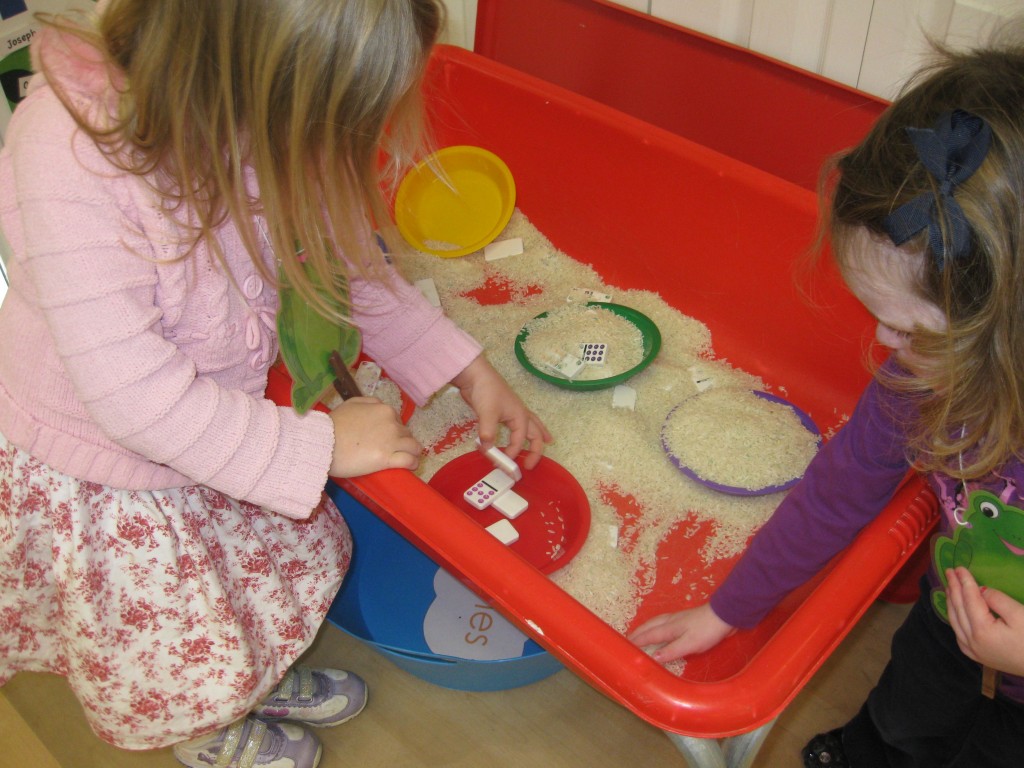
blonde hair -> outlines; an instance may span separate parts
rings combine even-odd
[[[324,315],[340,321],[348,320],[347,289],[349,267],[369,274],[382,266],[371,228],[393,231],[383,182],[394,181],[424,148],[419,85],[428,55],[445,19],[439,0],[111,0],[92,28],[63,19],[50,22],[94,45],[125,82],[113,120],[102,126],[77,115],[78,122],[123,170],[148,178],[179,219],[191,227],[193,243],[203,241],[222,259],[214,233],[228,219],[237,226],[252,260],[266,279],[277,282],[259,257],[259,238],[266,234],[280,263],[283,279]],[[254,201],[246,189],[246,172],[254,173],[259,199]],[[256,213],[268,222],[263,234],[256,224]]]
[[[942,268],[929,248],[927,228],[901,247],[924,263],[916,283],[919,297],[944,310],[949,323],[946,332],[913,331],[912,347],[928,365],[911,375],[879,371],[886,384],[912,395],[920,410],[911,430],[910,453],[920,470],[944,472],[965,479],[983,477],[1024,452],[1024,44],[1008,42],[962,53],[938,48],[935,60],[916,74],[859,145],[836,159],[826,195],[829,204],[828,227],[834,256],[843,273],[866,266],[850,263],[858,250],[850,246],[857,231],[864,229],[878,237],[887,237],[883,223],[890,213],[919,194],[935,194],[940,183],[923,167],[906,133],[906,127],[931,128],[942,113],[959,108],[982,118],[992,129],[991,147],[979,169],[955,189],[955,197],[968,219],[972,235],[970,252],[957,259],[946,258]],[[946,238],[950,230],[940,207],[940,226]]]

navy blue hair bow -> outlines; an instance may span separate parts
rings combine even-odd
[[[965,214],[953,195],[955,188],[973,175],[986,157],[991,142],[991,128],[982,118],[959,109],[941,115],[933,129],[905,128],[923,165],[940,184],[936,193],[926,192],[902,205],[885,219],[884,228],[896,246],[900,246],[927,227],[930,247],[941,271],[947,258],[953,261],[968,255],[971,245],[971,229]],[[940,199],[949,231],[949,241],[944,240],[940,224],[939,209]]]

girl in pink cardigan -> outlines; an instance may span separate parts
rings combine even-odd
[[[51,671],[67,677],[97,735],[125,749],[172,745],[185,765],[317,765],[320,743],[295,721],[321,726],[339,723],[360,712],[367,696],[361,679],[344,671],[290,668],[313,639],[349,565],[352,544],[346,525],[322,492],[327,478],[417,466],[420,446],[389,406],[373,398],[352,398],[329,413],[298,414],[264,399],[267,371],[277,354],[278,275],[326,316],[359,327],[365,349],[418,404],[452,382],[477,414],[483,448],[491,447],[501,423],[511,431],[510,456],[527,447],[526,467],[534,467],[551,435],[482,356],[480,347],[389,268],[370,226],[390,221],[380,189],[381,148],[398,174],[418,149],[418,82],[443,18],[438,0],[103,0],[94,19],[53,19],[32,45],[37,74],[11,122],[0,160],[0,224],[12,247],[11,284],[0,318],[0,685],[20,670]]]

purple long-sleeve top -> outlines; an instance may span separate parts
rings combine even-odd
[[[912,466],[907,453],[907,426],[915,414],[911,398],[897,393],[874,380],[866,387],[849,422],[822,447],[805,474],[753,540],[739,562],[710,600],[713,611],[728,624],[745,629],[755,625],[788,593],[815,575],[885,507]],[[947,475],[932,473],[926,478],[939,499],[943,513],[938,535],[952,539],[963,525],[969,495],[987,491],[1024,519],[1024,466],[1015,460],[984,481],[969,481],[965,486]],[[1010,698],[1024,703],[1024,678],[1003,674],[999,692]],[[933,562],[929,577],[933,587],[941,587]]]

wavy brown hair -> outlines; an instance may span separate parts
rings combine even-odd
[[[959,108],[985,119],[992,130],[992,143],[983,164],[954,193],[970,224],[973,239],[969,253],[955,260],[947,258],[941,270],[929,248],[926,229],[901,247],[924,262],[924,268],[916,271],[919,296],[945,311],[949,327],[942,334],[918,328],[912,334],[912,349],[928,362],[924,369],[908,375],[879,372],[887,385],[911,394],[919,405],[919,416],[911,429],[910,453],[921,470],[938,470],[966,479],[984,476],[1014,457],[1024,458],[1024,45],[1016,35],[1016,42],[1007,41],[960,53],[937,47],[935,59],[912,78],[861,143],[836,159],[826,189],[828,235],[836,262],[842,272],[871,267],[854,263],[853,238],[865,229],[874,237],[888,237],[882,224],[890,213],[919,194],[937,192],[939,182],[923,167],[906,133],[906,127],[931,128],[942,113]],[[940,218],[940,228],[948,233],[948,225]]]
[[[190,234],[192,245],[203,240],[221,257],[214,233],[228,219],[236,225],[257,268],[270,282],[278,282],[258,256],[262,227],[279,259],[284,278],[324,315],[346,321],[350,308],[345,301],[349,269],[370,273],[381,266],[371,227],[392,231],[386,181],[393,182],[424,149],[419,85],[426,61],[445,19],[439,0],[111,0],[93,25],[68,17],[48,18],[49,23],[90,43],[105,57],[119,88],[115,113],[101,122],[72,110],[80,125],[120,168],[148,179]],[[246,173],[254,174],[259,199],[246,191]],[[295,255],[303,252],[306,268]]]

